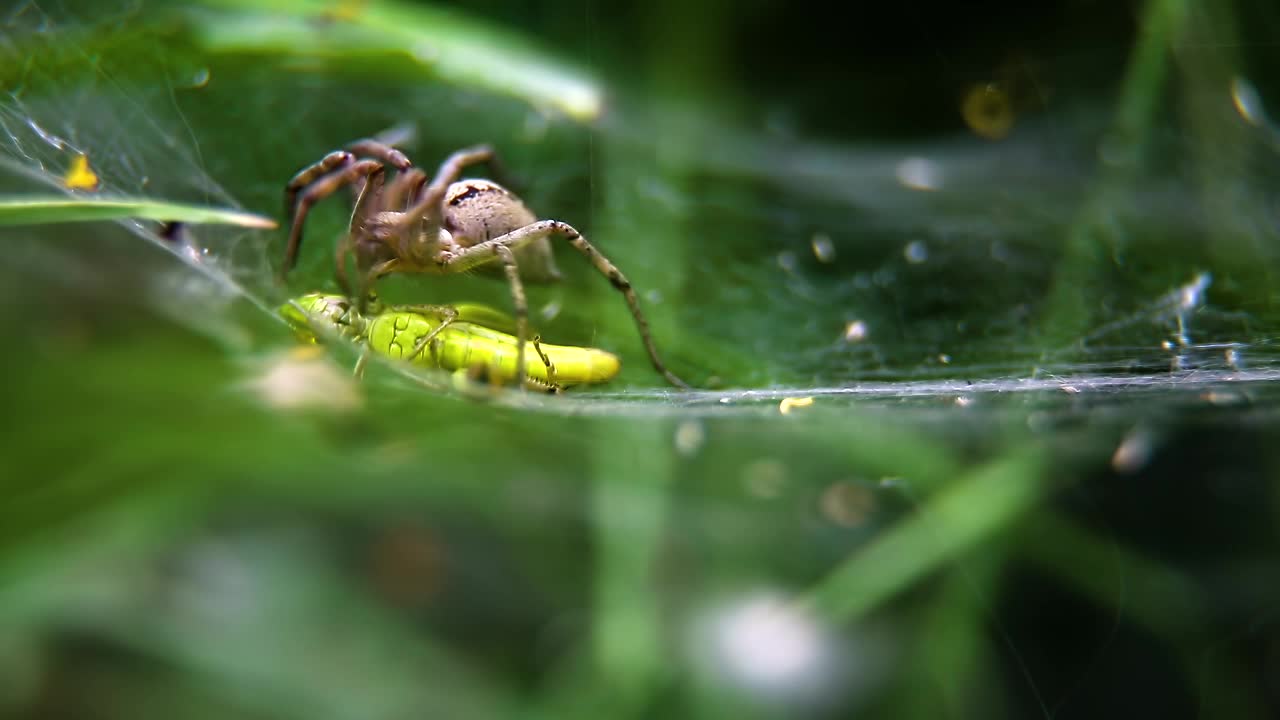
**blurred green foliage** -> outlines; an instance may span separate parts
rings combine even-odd
[[[0,715],[16,717],[848,717],[1268,716],[1279,706],[1275,462],[1276,132],[1278,11],[1265,2],[1068,3],[867,7],[856,25],[770,3],[323,2],[19,3],[0,18],[0,279],[5,421],[0,488]],[[668,392],[648,366],[622,301],[578,256],[559,253],[565,283],[529,289],[536,323],[549,341],[604,346],[625,358],[622,378],[606,389],[541,398],[470,388],[380,362],[359,385],[348,379],[353,347],[303,354],[270,309],[291,294],[332,287],[332,249],[351,208],[342,195],[317,205],[299,269],[276,284],[284,232],[206,225],[174,244],[150,221],[236,210],[277,217],[284,182],[300,168],[354,138],[402,131],[411,157],[428,169],[456,147],[491,141],[530,207],[580,227],[636,284],[665,358],[700,391]],[[504,284],[480,276],[388,279],[378,289],[391,301],[507,303]],[[67,171],[83,153],[102,187],[63,193]],[[79,222],[106,206],[115,222]]]

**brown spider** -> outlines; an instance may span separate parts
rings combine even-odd
[[[623,273],[571,226],[557,220],[539,220],[514,193],[486,179],[459,179],[466,167],[486,162],[496,171],[496,158],[490,146],[478,146],[453,152],[440,166],[431,180],[402,152],[380,141],[365,138],[331,153],[297,173],[287,185],[285,197],[286,217],[293,215],[281,278],[295,265],[302,240],[304,222],[311,206],[345,186],[354,186],[357,196],[347,235],[336,245],[336,277],[346,295],[363,299],[378,278],[393,273],[451,274],[501,265],[510,286],[515,312],[518,343],[516,377],[524,377],[528,314],[522,280],[551,283],[561,277],[554,263],[550,238],[562,238],[585,257],[624,296],[654,368],[674,386],[689,387],[664,366],[653,343],[635,292]],[[359,279],[354,295],[347,274],[348,256],[354,252]],[[387,165],[398,171],[389,183],[385,181]]]

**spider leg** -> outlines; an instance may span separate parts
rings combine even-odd
[[[350,284],[347,272],[347,256],[354,251],[355,243],[353,234],[349,230],[335,246],[335,277],[341,290],[346,297],[352,297]],[[365,312],[365,305],[358,308],[361,313]]]
[[[502,257],[502,253],[518,248],[545,237],[562,237],[580,253],[624,296],[654,368],[674,386],[685,389],[690,386],[665,367],[651,338],[648,323],[640,307],[636,293],[623,273],[593,246],[573,227],[560,221],[542,220],[493,239],[468,247],[456,249],[438,259],[445,272],[462,272],[492,261],[494,257]],[[509,278],[512,271],[508,268]]]
[[[472,165],[495,162],[494,150],[486,144],[456,151],[443,161],[429,183],[421,187],[414,200],[414,204],[407,208],[403,220],[407,226],[416,223],[422,223],[423,231],[430,230],[432,235],[441,222],[442,206],[444,197],[449,185],[458,180],[465,169]]]
[[[400,267],[401,263],[399,259],[393,258],[376,264],[362,275],[359,291],[357,308],[360,313],[366,313],[370,300],[376,301],[376,296],[372,290],[374,282],[379,278],[396,272]],[[345,271],[340,281],[345,283]]]
[[[394,179],[388,184],[384,196],[383,209],[399,211],[403,210],[412,199],[417,197],[418,193],[427,180],[425,173],[418,168],[412,168],[404,172],[398,173]]]
[[[356,156],[369,156],[402,172],[412,168],[412,163],[404,153],[385,142],[376,138],[365,138],[349,143],[347,150]],[[363,181],[359,180],[352,184],[353,198],[358,198],[363,191]],[[388,203],[387,207],[392,207]]]
[[[365,138],[349,143],[347,147],[348,151],[359,156],[368,156],[377,159],[401,171],[408,170],[413,164],[403,152],[379,140],[371,138]]]
[[[341,165],[336,169],[322,176],[302,192],[298,199],[289,235],[284,262],[280,272],[282,278],[296,263],[302,237],[305,220],[312,206],[342,187],[363,179],[383,167],[379,162],[372,160],[362,160],[349,165]]]
[[[385,173],[383,167],[375,161],[360,161],[374,164],[371,170],[367,173],[367,179],[353,209],[348,231],[337,247],[335,255],[335,275],[340,287],[348,297],[352,297],[350,284],[347,275],[347,259],[350,254],[356,254],[357,267],[360,267],[359,246],[359,234],[365,232],[365,225],[368,218],[381,209]],[[355,289],[360,293],[361,312],[364,312],[365,297],[368,284]]]
[[[294,212],[298,193],[306,186],[310,184],[320,177],[329,173],[338,168],[349,165],[356,160],[351,153],[344,151],[335,151],[328,154],[319,161],[301,170],[290,180],[286,186],[284,201],[284,217],[289,218]]]
[[[429,186],[431,188],[437,188],[442,196],[448,185],[458,180],[464,170],[469,166],[484,163],[495,164],[496,156],[492,147],[488,145],[479,145],[455,151],[444,160],[439,167]]]
[[[523,286],[513,252],[509,247],[501,245],[495,247],[495,253],[501,260],[511,290],[516,320],[516,332],[517,344],[515,376],[521,388],[525,386],[526,374],[526,339],[528,335],[528,309]]]

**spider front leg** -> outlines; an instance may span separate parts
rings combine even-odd
[[[687,390],[689,385],[665,367],[652,340],[647,320],[640,308],[638,298],[631,284],[621,271],[584,238],[576,229],[564,222],[552,220],[542,220],[473,246],[451,250],[440,258],[439,263],[446,272],[463,272],[499,258],[508,266],[508,278],[512,277],[514,258],[508,263],[511,251],[543,238],[561,237],[589,261],[595,269],[607,278],[613,287],[622,293],[634,320],[653,367],[673,386]],[[517,307],[518,331],[523,332],[524,317],[521,313],[521,308]],[[512,284],[514,296],[519,280],[517,276]],[[523,289],[520,285],[519,302],[523,305]],[[523,350],[524,334],[518,336]]]
[[[419,185],[417,195],[412,205],[405,211],[404,220],[406,228],[416,228],[429,237],[433,237],[440,226],[443,219],[441,215],[444,198],[450,184],[458,180],[466,168],[474,165],[486,163],[495,171],[500,170],[501,166],[492,148],[486,144],[456,151],[443,161],[429,183]]]
[[[341,188],[356,182],[382,170],[382,165],[376,160],[363,160],[349,164],[339,162],[337,168],[323,174],[298,195],[284,260],[280,273],[282,279],[295,266],[300,248],[305,220],[312,206]],[[315,175],[325,171],[325,163],[332,154],[315,166],[301,172],[290,184],[289,193],[296,193],[301,186],[293,186],[300,180],[311,181]],[[362,198],[368,194],[370,183],[366,183]],[[295,197],[291,194],[286,201],[291,203]]]
[[[385,177],[383,169],[380,165],[374,172],[370,173],[354,207],[348,231],[335,248],[335,276],[343,292],[350,298],[354,298],[357,304],[357,310],[361,313],[366,312],[373,281],[377,277],[371,274],[362,276],[362,280],[354,295],[347,274],[348,256],[354,254],[358,268],[362,270],[366,263],[361,256],[362,248],[360,241],[367,230],[367,223],[370,217],[384,209],[383,192]]]
[[[397,174],[392,182],[387,185],[384,195],[383,207],[388,210],[403,211],[409,203],[415,201],[427,181],[425,173],[416,167]]]
[[[404,153],[380,140],[372,138],[366,138],[348,143],[347,151],[359,156],[370,156],[401,171],[407,170],[412,167],[412,163]]]
[[[413,267],[423,261],[416,255],[412,238],[436,238],[443,222],[442,208],[446,191],[468,166],[483,163],[496,164],[496,157],[491,147],[483,145],[454,152],[443,162],[430,182],[425,182],[425,175],[415,167],[400,173],[383,191],[381,179],[370,178],[369,186],[362,189],[352,216],[351,231],[337,250],[338,280],[344,291],[350,296],[350,285],[346,275],[346,256],[354,251],[358,253],[361,247],[359,233],[364,232],[365,221],[378,211],[398,211],[406,195],[411,203],[399,216],[389,235],[397,239],[391,249],[393,257],[379,262],[365,263],[357,256],[357,264],[363,274],[361,289],[370,287],[378,278]],[[399,152],[370,139],[353,144],[352,148],[391,161],[386,153]]]
[[[335,151],[326,155],[319,161],[299,171],[286,185],[284,204],[284,217],[292,216],[296,208],[297,195],[304,188],[320,177],[340,168],[348,166],[356,160],[351,152],[344,151]]]

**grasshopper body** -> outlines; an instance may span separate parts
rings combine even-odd
[[[377,353],[423,366],[476,374],[500,385],[515,380],[519,346],[516,337],[502,330],[509,321],[500,313],[484,306],[464,305],[379,306],[375,301],[363,315],[342,295],[309,293],[284,304],[279,311],[303,341],[316,342],[318,328],[329,328]],[[525,385],[541,389],[555,389],[563,386],[604,383],[616,377],[621,363],[615,354],[595,348],[546,344],[536,339],[526,344],[526,356],[537,359],[526,364]]]

